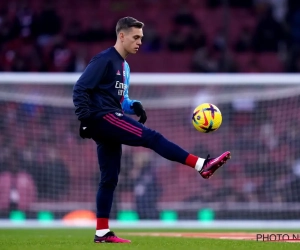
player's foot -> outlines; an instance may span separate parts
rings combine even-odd
[[[129,243],[132,241],[124,239],[123,239],[116,236],[113,231],[109,231],[109,232],[105,234],[106,235],[100,237],[100,236],[95,235],[94,242],[95,243]]]
[[[202,177],[206,179],[210,178],[214,173],[214,172],[225,164],[227,160],[231,158],[231,154],[228,150],[227,152],[225,152],[218,157],[216,158],[210,158],[209,159],[210,155],[207,156],[206,160],[205,160],[202,168],[199,172]]]

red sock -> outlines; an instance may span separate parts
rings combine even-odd
[[[190,154],[189,154],[185,161],[185,164],[193,168],[195,168],[197,161],[199,158],[197,156]]]
[[[108,224],[108,218],[97,218],[97,221],[96,230],[107,229],[109,229]]]

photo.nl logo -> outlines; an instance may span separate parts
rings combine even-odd
[[[271,241],[279,241],[283,242],[288,241],[299,241],[300,243],[300,233],[292,233],[294,234],[288,233],[275,233],[267,234],[263,233],[265,234],[256,234],[256,241],[270,242]]]

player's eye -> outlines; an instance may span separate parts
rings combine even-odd
[[[139,39],[142,40],[142,37],[138,36],[135,36],[134,39],[137,40]]]

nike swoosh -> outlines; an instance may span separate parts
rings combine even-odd
[[[209,124],[204,111],[203,110],[204,120],[205,118],[205,123],[202,125],[207,126]]]

